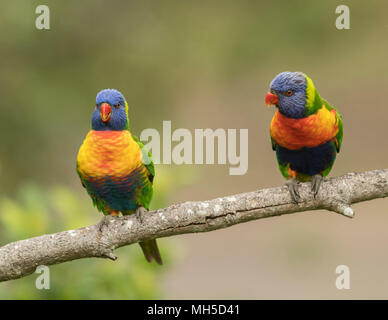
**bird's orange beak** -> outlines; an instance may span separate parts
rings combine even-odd
[[[109,121],[109,120],[111,116],[112,109],[110,105],[106,103],[103,103],[100,107],[100,116],[102,121],[105,122]]]
[[[271,105],[277,105],[279,102],[278,96],[275,94],[271,94],[273,93],[268,92],[265,98],[265,103],[267,107]]]

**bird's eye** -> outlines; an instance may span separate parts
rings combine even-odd
[[[117,109],[120,108],[120,103],[119,103],[115,105],[115,109],[116,107]]]
[[[290,89],[286,91],[286,95],[288,96],[292,96],[294,93],[294,91]]]

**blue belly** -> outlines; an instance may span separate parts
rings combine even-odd
[[[333,165],[336,157],[336,148],[333,142],[329,141],[329,142],[319,146],[311,148],[304,148],[297,150],[289,150],[281,146],[277,145],[276,150],[277,159],[279,163],[286,166],[289,164],[291,169],[300,173],[312,176],[321,173]]]
[[[144,175],[141,171],[140,167],[128,175],[123,177],[116,177],[108,176],[100,179],[86,178],[85,180],[86,188],[91,196],[98,200],[102,201],[109,208],[116,211],[131,211],[136,210],[139,205],[137,202],[138,195],[138,191],[143,188],[146,182]]]

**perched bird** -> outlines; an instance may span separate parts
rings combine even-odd
[[[311,79],[306,75],[300,72],[282,72],[275,77],[270,85],[270,89],[265,98],[266,106],[275,105],[277,109],[270,126],[270,132],[272,147],[276,154],[279,168],[283,176],[288,179],[287,184],[292,198],[296,203],[301,199],[297,187],[298,181],[311,181],[311,189],[315,197],[318,193],[322,180],[330,171],[336,158],[336,153],[340,152],[343,135],[343,129],[342,118],[338,111],[319,95]]]
[[[105,215],[101,225],[105,224],[107,217],[118,216],[120,212],[124,215],[135,213],[142,222],[142,214],[148,209],[153,193],[154,166],[151,153],[142,151],[144,147],[138,138],[130,133],[129,126],[128,105],[124,97],[119,91],[112,89],[105,89],[98,93],[96,99],[96,107],[92,115],[91,128],[79,150],[77,158],[77,171],[83,185],[92,199],[94,205]],[[156,240],[149,240],[139,243],[148,262],[154,260],[161,265],[162,261],[157,245]]]

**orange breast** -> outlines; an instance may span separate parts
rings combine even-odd
[[[277,110],[272,120],[270,130],[271,137],[275,140],[275,142],[281,146],[291,150],[296,150],[305,147],[311,148],[322,144],[334,138],[338,131],[338,122],[335,110],[329,111],[324,105],[316,114],[300,119],[294,119],[288,118],[283,115]]]
[[[80,148],[77,159],[78,165],[78,169],[82,175],[96,178],[110,176],[121,177],[126,176],[141,165],[142,157],[142,153],[140,148],[137,143],[133,139],[129,131],[125,130],[121,131],[97,131],[91,130],[86,137]]]

